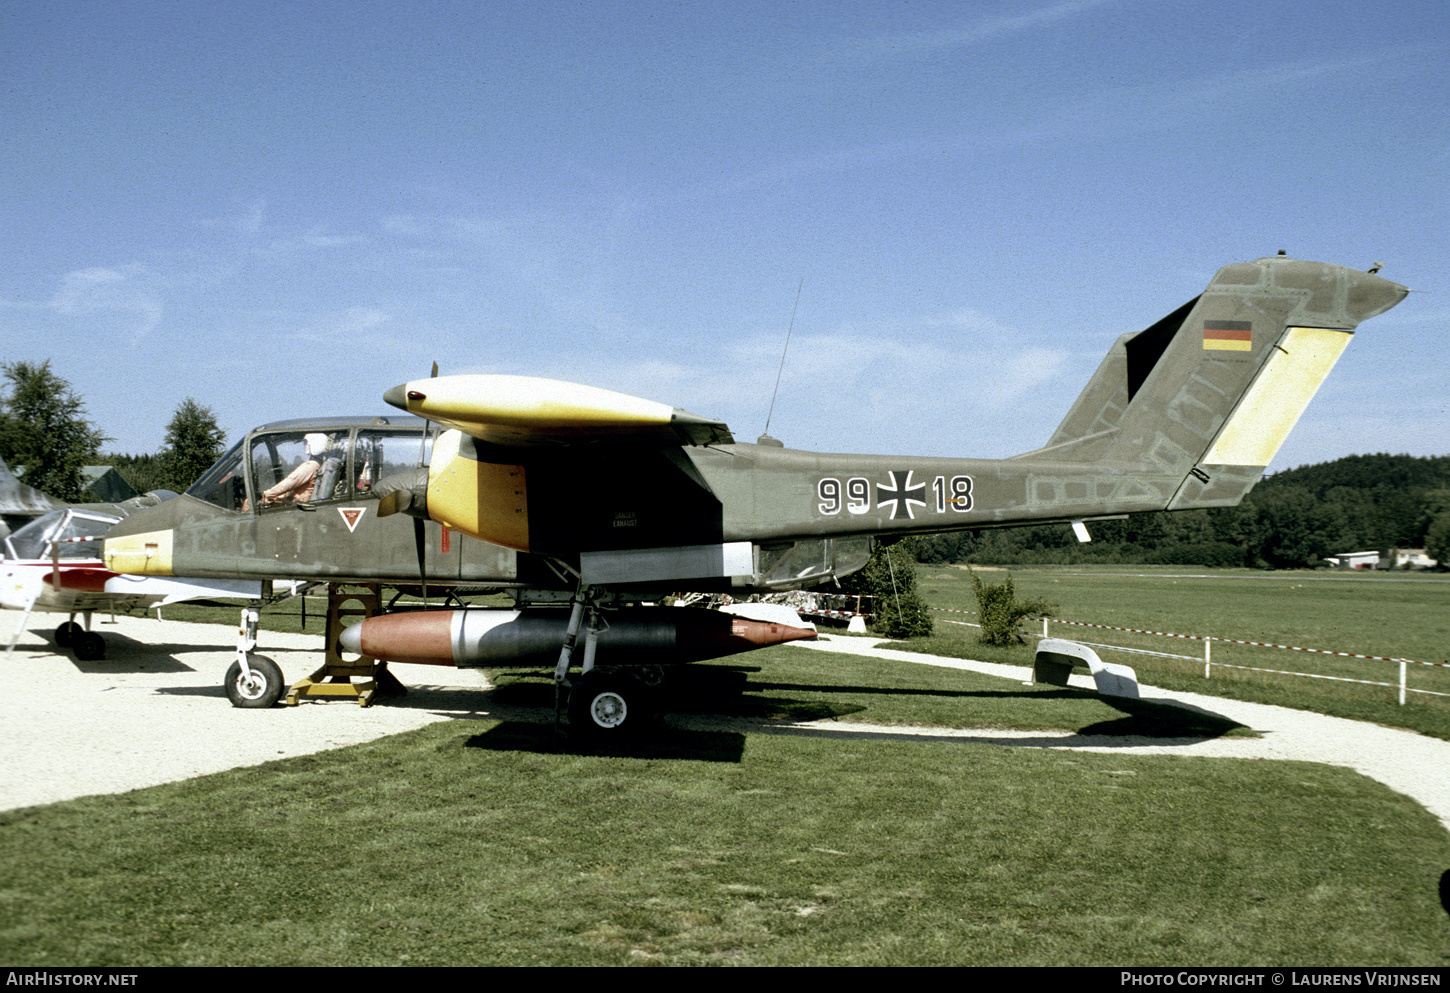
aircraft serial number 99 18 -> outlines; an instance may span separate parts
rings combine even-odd
[[[816,487],[818,512],[827,516],[836,515],[844,508],[850,514],[864,514],[873,509],[891,508],[891,519],[905,518],[914,519],[913,507],[927,507],[926,482],[912,483],[912,471],[891,471],[889,483],[876,483],[876,503],[871,501],[871,483],[867,478],[859,476],[847,478],[843,491],[841,480],[834,477],[821,477]],[[966,475],[937,475],[932,483],[933,511],[942,515],[949,509],[964,514],[972,509],[972,478]]]

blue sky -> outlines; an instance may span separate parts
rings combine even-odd
[[[1364,326],[1271,468],[1275,470],[1361,452],[1450,453],[1450,183],[1450,7],[1441,2],[916,2],[145,3],[51,1],[0,6],[0,359],[46,360],[76,387],[116,452],[155,452],[174,408],[188,396],[212,408],[231,438],[270,419],[383,411],[382,391],[429,370],[543,375],[619,390],[726,420],[742,440],[761,433],[798,289],[800,298],[770,432],[794,448],[996,458],[1043,444],[1117,334],[1144,328],[1202,290],[1220,265],[1276,253],[1368,268],[1422,292]]]

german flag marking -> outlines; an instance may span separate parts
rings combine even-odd
[[[1203,330],[1203,349],[1221,350],[1252,351],[1252,323],[1248,321],[1213,321],[1205,320]]]

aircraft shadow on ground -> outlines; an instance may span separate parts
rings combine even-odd
[[[78,659],[70,649],[51,643],[53,651],[59,656],[68,660],[81,673],[90,674],[160,672],[196,672],[194,668],[176,656],[201,651],[214,651],[214,649],[191,645],[146,643],[120,634],[105,632],[103,636],[106,644],[105,658],[87,661]]]
[[[854,685],[827,685],[749,681],[743,687],[755,692],[931,697],[944,699],[1017,700],[1047,703],[1064,700],[1096,700],[1119,711],[1124,716],[1076,728],[1077,733],[1084,736],[1213,739],[1246,727],[1240,723],[1201,708],[1104,695],[1092,691],[1072,688],[1038,688],[1015,690],[946,690]],[[741,695],[742,710],[792,710],[791,716],[802,715],[799,719],[837,718],[869,709],[859,704],[835,705],[793,700],[781,696],[753,697]],[[810,711],[817,708],[830,712],[811,717]]]
[[[845,718],[870,711],[869,697],[907,697],[1048,702],[1071,699],[1098,699],[1123,715],[1076,729],[1078,736],[1112,738],[1213,739],[1245,726],[1202,708],[1106,696],[1074,688],[991,690],[954,690],[860,685],[775,682],[760,679],[761,666],[718,666],[682,667],[672,672],[658,698],[662,712],[706,720],[721,719],[741,722],[740,730],[660,728],[654,738],[629,745],[628,754],[733,761],[743,750],[744,734],[755,730],[781,732],[780,721],[807,722]],[[455,687],[417,687],[407,695],[380,697],[377,705],[430,710],[453,719],[499,719],[502,725],[473,739],[478,747],[546,747],[548,751],[578,747],[555,734],[553,727],[554,689],[551,672],[510,672],[493,690],[485,691],[487,704],[458,708],[459,693],[473,695],[480,691]],[[192,673],[198,671],[181,657],[198,653],[216,654],[218,646],[175,643],[149,643],[108,632],[106,659],[82,662],[58,645],[53,649],[85,674],[150,673]],[[158,687],[159,695],[224,699],[226,690],[219,685]],[[290,652],[273,653],[284,666]],[[839,736],[843,732],[822,727],[821,732]],[[1043,743],[1063,744],[1061,738],[1043,739]],[[1029,745],[1032,741],[1016,737],[1014,744]],[[858,699],[828,699],[848,695]]]
[[[760,669],[727,667],[685,668],[674,674],[661,697],[661,711],[681,717],[740,721],[747,730],[779,732],[781,721],[802,722],[836,719],[869,712],[869,705],[858,701],[861,696],[911,696],[987,700],[1021,700],[1046,704],[1068,700],[1098,700],[1119,712],[1122,716],[1076,728],[1076,736],[1103,739],[1100,744],[1133,738],[1196,741],[1218,738],[1246,726],[1202,708],[1100,695],[1092,691],[1070,688],[964,691],[849,685],[824,685],[754,681],[750,677]],[[554,694],[551,677],[534,674],[517,674],[491,692],[494,703],[507,707],[532,708],[535,713],[552,715]],[[1016,744],[1064,744],[1060,736],[1037,739],[1001,739]],[[859,699],[848,701],[812,700],[795,694],[823,695],[848,694]],[[828,728],[794,730],[803,733],[842,733]],[[991,738],[990,732],[971,738]],[[880,734],[891,734],[885,726]]]
[[[579,741],[555,730],[551,722],[541,723],[506,720],[487,731],[470,737],[464,747],[501,751],[527,751],[545,754],[578,754],[649,759],[705,761],[739,763],[743,758],[747,734],[734,731],[657,728],[651,733],[630,740],[597,744]]]
[[[186,673],[197,672],[197,668],[183,661],[183,656],[201,654],[214,655],[228,650],[224,647],[183,643],[145,642],[117,633],[103,632],[107,652],[102,659],[87,661],[78,660],[70,649],[55,644],[52,638],[47,638],[53,652],[71,662],[78,671],[86,674],[147,673],[167,672]],[[293,650],[283,649],[267,653],[283,665],[288,661],[287,656]]]

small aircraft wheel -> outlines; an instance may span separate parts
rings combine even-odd
[[[581,738],[594,741],[623,740],[640,732],[650,719],[650,695],[646,687],[629,673],[597,668],[582,675],[574,684],[569,698],[569,718],[571,732]]]
[[[103,659],[105,655],[105,643],[102,637],[94,632],[81,631],[73,637],[71,648],[76,658],[82,661],[91,661]]]
[[[68,621],[55,628],[54,635],[56,644],[61,647],[69,647],[78,635],[84,633],[82,626],[75,621]]]
[[[281,670],[270,658],[257,655],[249,659],[250,678],[243,678],[240,662],[233,662],[226,673],[225,686],[228,698],[235,708],[268,708],[274,706],[286,687]]]

